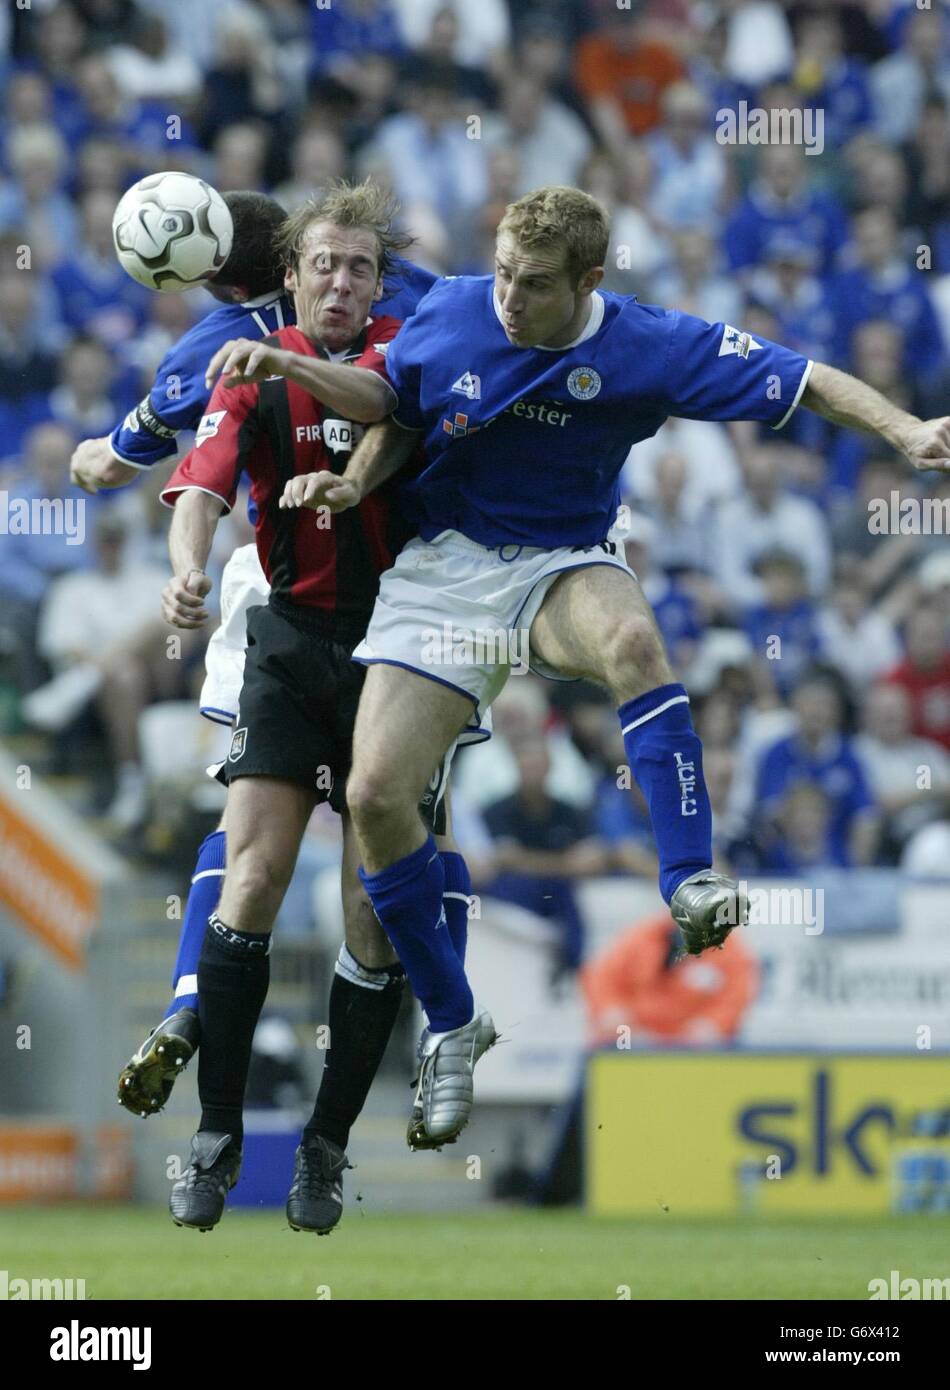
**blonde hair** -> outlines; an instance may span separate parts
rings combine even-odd
[[[276,245],[283,263],[292,269],[296,269],[307,229],[315,222],[327,221],[344,228],[363,228],[373,233],[377,241],[380,277],[391,270],[394,255],[408,249],[415,239],[394,227],[399,208],[394,196],[369,179],[357,184],[340,179],[331,181],[319,194],[308,199],[282,222],[276,233]]]
[[[507,233],[524,249],[561,247],[565,249],[567,270],[574,284],[591,268],[603,265],[607,256],[610,231],[609,217],[603,208],[594,198],[578,189],[567,186],[548,186],[530,192],[508,206],[498,226],[498,234]]]

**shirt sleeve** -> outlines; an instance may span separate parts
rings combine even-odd
[[[668,415],[710,421],[752,420],[765,422],[778,430],[789,420],[807,384],[812,362],[799,354],[766,339],[760,339],[724,323],[710,323],[688,314],[676,311],[664,367],[663,390]]]
[[[203,359],[187,346],[186,339],[174,345],[160,363],[149,392],[113,431],[110,437],[112,453],[122,461],[138,468],[146,469],[175,453],[177,433],[184,429],[194,429],[206,407],[208,391],[204,383]]]
[[[207,411],[198,424],[194,446],[174,471],[160,495],[163,504],[173,508],[182,491],[196,488],[219,498],[229,512],[233,508],[242,472],[249,466],[259,435],[257,415],[258,389],[253,385],[227,389],[219,384],[213,392]]]
[[[392,416],[394,422],[406,429],[419,430],[425,428],[421,407],[421,366],[416,348],[420,336],[417,327],[418,315],[405,324],[391,343],[386,353],[386,372],[387,378],[395,393],[397,400]]]

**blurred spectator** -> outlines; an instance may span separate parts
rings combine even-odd
[[[855,738],[855,751],[865,767],[869,785],[885,818],[884,837],[892,852],[888,856],[889,862],[896,862],[901,847],[921,825],[935,818],[950,790],[950,755],[938,744],[928,739],[914,737],[911,732],[911,702],[907,691],[898,684],[880,684],[870,690],[863,712],[863,732]]]
[[[918,373],[935,371],[942,365],[944,346],[933,302],[921,277],[900,255],[897,226],[893,214],[886,209],[874,207],[861,212],[854,219],[856,266],[836,275],[830,290],[835,317],[835,351],[838,364],[847,368],[852,364],[853,338],[856,327],[870,320],[879,319],[894,323],[903,333],[904,359],[907,368]]]
[[[840,16],[831,7],[806,13],[799,28],[796,48],[795,83],[807,105],[823,111],[826,144],[833,148],[840,147],[870,124],[872,112],[867,69],[864,62],[847,56]]]
[[[189,49],[175,44],[165,24],[158,14],[139,14],[135,17],[127,43],[118,43],[110,47],[108,56],[111,69],[120,90],[125,97],[135,100],[160,99],[172,102],[187,102],[198,96],[201,89],[202,74]]]
[[[900,655],[900,646],[895,629],[886,616],[871,607],[868,581],[860,564],[840,562],[829,594],[817,615],[816,628],[820,659],[836,668],[847,681],[853,698],[861,700],[872,682],[895,665]]]
[[[9,228],[22,228],[28,239],[36,269],[45,268],[59,260],[76,241],[78,222],[73,204],[63,191],[67,162],[67,150],[64,141],[53,126],[46,124],[21,125],[8,139],[6,149],[13,180],[0,186],[0,232]]]
[[[777,232],[783,232],[815,248],[819,256],[819,270],[825,274],[832,269],[847,237],[847,218],[843,207],[831,194],[811,187],[808,182],[810,160],[801,147],[792,145],[772,145],[764,147],[758,157],[757,177],[746,194],[735,206],[723,231],[723,246],[731,268],[741,271],[760,263],[770,238]]]
[[[667,86],[660,99],[661,124],[646,137],[646,145],[654,170],[654,184],[650,202],[651,210],[658,224],[666,231],[690,229],[717,230],[726,190],[726,165],[722,146],[709,139],[710,114],[705,98],[698,88],[685,79]]]
[[[115,366],[106,349],[93,338],[76,338],[70,345],[61,362],[62,367],[60,383],[51,391],[48,400],[50,414],[73,433],[78,440],[98,437],[108,432],[122,411],[112,393]]]
[[[815,606],[808,596],[803,565],[798,555],[777,548],[767,550],[760,555],[754,567],[763,589],[762,602],[747,605],[742,617],[743,627],[759,662],[765,664],[765,668],[783,697],[790,695],[804,672],[811,665],[818,653]]]
[[[92,568],[56,579],[47,594],[40,621],[39,646],[57,674],[55,681],[32,694],[24,704],[24,714],[43,729],[65,728],[94,697],[105,727],[116,776],[116,794],[108,813],[118,830],[129,831],[141,823],[146,809],[144,776],[140,767],[137,732],[139,716],[151,698],[184,695],[183,660],[168,660],[167,630],[158,613],[159,597],[168,571],[126,556],[122,521],[106,513],[98,519],[95,536],[95,563]],[[189,638],[181,647],[195,646]]]
[[[630,7],[622,11],[608,5],[598,7],[599,26],[581,40],[576,51],[575,83],[586,101],[596,133],[605,146],[619,156],[630,136],[642,136],[659,124],[660,100],[665,89],[686,75],[682,62],[668,47],[644,37],[642,26],[642,0],[631,0]]]
[[[279,127],[279,119],[287,100],[287,93],[279,75],[276,52],[263,14],[256,8],[243,5],[226,11],[220,16],[218,49],[214,66],[204,74],[200,136],[202,144],[213,144],[219,133],[227,127],[257,121],[270,125],[274,133]],[[225,188],[259,186],[250,182],[220,184]]]
[[[288,212],[294,211],[310,197],[316,197],[332,180],[342,177],[345,171],[345,152],[338,134],[316,125],[305,126],[297,135],[291,149],[291,167],[289,179],[274,189],[273,196]]]
[[[904,335],[897,325],[884,319],[869,319],[854,330],[851,344],[854,374],[879,391],[900,408],[913,412],[915,404],[904,368]],[[853,492],[858,483],[859,471],[875,450],[880,448],[880,442],[863,433],[835,428],[830,436],[828,482],[832,491]]]
[[[705,524],[705,503],[689,486],[690,468],[686,457],[673,448],[657,456],[654,470],[653,487],[649,495],[637,504],[637,509],[653,523],[647,541],[652,561],[666,573],[711,569],[713,558],[709,549]]]
[[[545,184],[575,185],[592,147],[592,140],[586,126],[576,114],[547,93],[538,80],[519,74],[503,85],[499,114],[485,117],[483,135],[489,151],[502,147],[512,151],[518,162],[516,197]]]
[[[482,141],[467,138],[464,122],[460,120],[453,92],[438,75],[425,75],[418,85],[414,109],[397,114],[383,122],[370,152],[385,162],[408,225],[413,225],[417,216],[434,216],[443,227],[448,241],[471,252],[471,222],[487,191],[486,151]]]
[[[817,782],[799,781],[790,785],[782,795],[776,798],[770,819],[756,826],[753,836],[757,853],[754,866],[759,872],[789,875],[812,874],[821,868],[840,867],[851,862],[834,836],[834,810],[831,797]]]
[[[794,59],[792,35],[781,6],[773,0],[757,0],[747,2],[729,5],[726,20],[726,36],[722,60],[725,73],[737,82],[756,88],[789,71]]]
[[[906,151],[909,188],[908,192],[907,215],[911,223],[920,227],[924,243],[933,249],[933,268],[945,275],[950,269],[950,100],[934,91],[927,98],[918,124]],[[948,334],[944,325],[945,341]]]
[[[783,837],[798,835],[802,842],[788,849],[790,871],[796,854],[804,857],[806,841],[820,860],[846,866],[870,863],[876,846],[878,827],[874,801],[863,769],[844,730],[844,712],[840,692],[830,676],[818,672],[804,676],[791,697],[791,707],[798,721],[796,732],[776,742],[762,757],[756,779],[753,824],[771,822],[781,830],[766,867],[782,869]],[[816,805],[785,801],[788,794],[799,783],[813,784],[827,801],[826,817],[820,816]]]
[[[826,525],[822,514],[812,502],[790,495],[782,486],[782,446],[756,447],[747,453],[742,464],[746,490],[742,495],[720,504],[716,525],[717,578],[732,602],[741,607],[763,602],[765,597],[764,585],[755,572],[756,562],[768,552],[781,547],[796,555],[802,563],[810,595],[817,595],[825,591],[830,577],[830,548]]]
[[[945,606],[918,606],[908,617],[903,632],[905,656],[884,678],[887,682],[903,688],[911,700],[911,727],[914,734],[941,744],[946,749],[950,749],[950,614]]]
[[[794,233],[779,230],[769,235],[763,250],[762,264],[751,271],[747,285],[749,297],[772,314],[776,322],[778,342],[814,360],[827,361],[830,356],[834,330],[834,319],[823,280],[816,272],[819,258],[815,247]]]
[[[742,295],[733,277],[722,274],[717,245],[709,231],[699,227],[672,234],[670,243],[674,256],[673,264],[654,277],[652,291],[659,303],[713,322],[736,323],[741,319]]]
[[[29,427],[48,417],[47,395],[55,385],[58,369],[56,353],[62,342],[62,332],[41,313],[41,295],[45,282],[27,268],[17,268],[15,237],[0,239],[4,255],[0,265],[0,460],[18,454]]]
[[[105,139],[116,143],[123,151],[126,163],[126,180],[130,182],[158,168],[162,169],[184,167],[195,146],[194,134],[188,123],[164,102],[135,100],[123,94],[105,54],[96,53],[82,58],[75,73],[82,100],[81,114],[71,143],[78,145],[91,138]]]
[[[314,74],[330,76],[355,91],[359,87],[361,62],[367,54],[382,55],[397,59],[406,51],[406,42],[401,31],[393,0],[347,0],[347,5],[309,6]]]
[[[36,631],[40,607],[52,578],[89,565],[89,547],[83,543],[86,535],[86,511],[95,507],[79,490],[69,486],[69,461],[77,440],[60,424],[48,423],[35,426],[26,437],[22,456],[12,459],[0,482],[5,510],[17,508],[20,503],[41,504],[50,522],[46,528],[32,526],[23,532],[7,523],[0,537],[0,627],[5,637],[0,645],[15,652],[13,675],[18,689],[24,694],[45,680],[44,669],[36,650]],[[56,530],[55,505],[61,508],[62,525]]]
[[[875,128],[883,139],[893,145],[909,140],[918,123],[927,94],[936,91],[950,101],[950,63],[947,56],[946,14],[938,7],[911,11],[903,30],[899,51],[877,63],[871,72]]]
[[[483,819],[494,840],[494,877],[483,887],[487,894],[518,905],[556,923],[561,934],[561,952],[554,979],[579,968],[584,952],[584,929],[575,894],[575,881],[602,873],[608,862],[606,847],[593,836],[588,813],[551,797],[545,788],[551,762],[543,738],[521,742],[517,749],[518,787],[512,796],[484,808]]]
[[[116,259],[112,236],[112,221],[116,199],[109,193],[97,191],[84,194],[80,205],[81,238],[51,271],[51,279],[58,298],[62,321],[72,333],[93,336],[110,348],[132,336],[145,320],[150,292],[129,277]]]
[[[601,152],[592,155],[581,177],[580,186],[603,205],[611,216],[611,232],[603,287],[614,292],[627,294],[642,292],[656,270],[668,260],[669,246],[655,224],[649,206],[653,177],[652,164],[642,144],[631,143],[620,161]]]
[[[213,183],[219,190],[244,189],[267,190],[267,180],[265,174],[269,143],[268,133],[264,126],[256,122],[243,122],[238,124],[221,127],[215,139],[212,152],[214,157]]]
[[[403,42],[413,50],[424,50],[430,44],[434,31],[449,19],[453,36],[451,53],[454,62],[463,67],[499,72],[507,65],[511,39],[509,7],[504,0],[479,0],[475,6],[467,0],[391,0]]]
[[[749,1007],[756,997],[759,973],[757,963],[736,932],[729,937],[720,951],[704,953],[701,957],[683,956],[680,932],[666,911],[624,930],[609,947],[584,967],[580,977],[588,1014],[589,1040],[592,1046],[618,1045],[618,1040],[707,1046],[734,1040]]]

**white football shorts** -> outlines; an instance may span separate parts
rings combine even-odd
[[[210,638],[205,657],[206,675],[200,694],[200,714],[214,722],[231,725],[236,717],[239,698],[243,683],[246,646],[247,612],[252,607],[268,604],[270,586],[263,571],[255,544],[248,544],[235,550],[227,562],[222,573],[220,601],[221,622]]]
[[[513,671],[533,670],[549,679],[570,680],[530,655],[527,634],[551,585],[564,571],[606,564],[636,578],[624,559],[622,536],[614,531],[599,545],[551,549],[516,545],[487,548],[450,529],[427,542],[418,537],[409,542],[384,574],[366,637],[354,650],[353,657],[367,665],[379,663],[401,666],[452,688],[473,700],[474,709],[461,741],[477,741],[491,736],[487,711]]]

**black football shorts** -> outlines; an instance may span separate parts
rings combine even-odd
[[[351,647],[308,631],[269,605],[250,608],[247,617],[247,645],[243,684],[228,755],[218,775],[225,784],[242,777],[265,776],[289,781],[314,791],[318,802],[327,801],[337,813],[345,809],[345,783],[351,767],[353,727],[366,669],[351,659]],[[433,780],[440,790],[437,799],[430,788],[419,805],[425,823],[437,834],[444,833],[446,820],[441,769]]]

